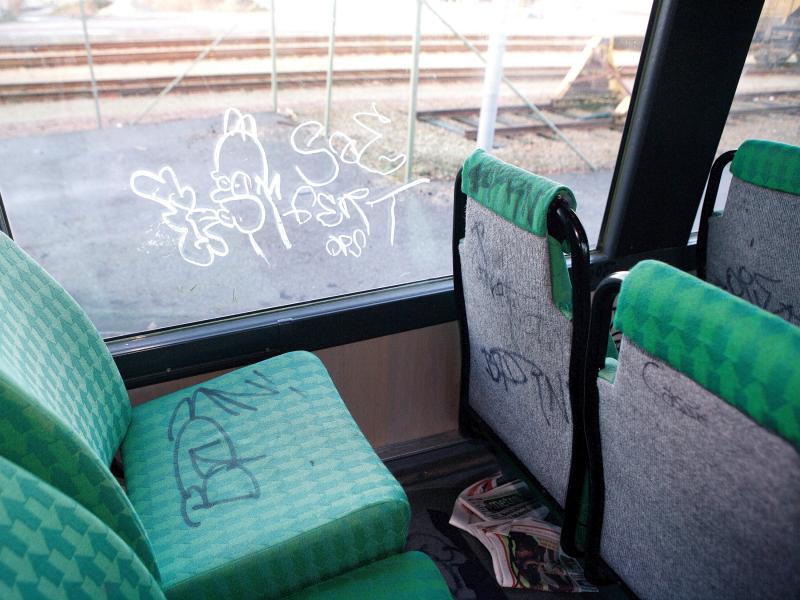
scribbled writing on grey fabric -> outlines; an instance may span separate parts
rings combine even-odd
[[[645,385],[663,405],[676,410],[687,417],[701,423],[707,423],[707,417],[703,412],[698,404],[682,397],[671,390],[669,386],[658,380],[664,377],[663,372],[659,377],[659,372],[662,371],[662,366],[655,362],[649,361],[643,366],[641,376]]]
[[[290,145],[294,155],[326,160],[329,168],[323,176],[312,177],[302,164],[294,164],[294,172],[301,182],[287,196],[283,192],[280,173],[271,173],[267,154],[259,138],[255,118],[232,107],[225,111],[222,132],[213,149],[212,189],[207,202],[199,202],[195,188],[181,182],[173,167],[166,164],[157,170],[139,169],[130,174],[130,188],[138,196],[161,205],[161,223],[177,234],[178,251],[185,262],[204,268],[230,253],[229,235],[242,235],[247,238],[255,254],[270,263],[263,241],[266,230],[273,232],[276,244],[288,250],[292,248],[292,228],[316,226],[321,230],[321,246],[330,256],[359,257],[364,253],[372,232],[371,221],[376,211],[388,224],[390,246],[395,242],[398,203],[408,198],[407,191],[430,180],[421,178],[375,195],[367,186],[346,190],[337,189],[336,183],[342,167],[348,165],[371,174],[387,177],[402,167],[408,158],[402,153],[383,154],[374,150],[383,137],[378,128],[392,122],[373,105],[370,110],[356,113],[352,120],[367,135],[367,142],[360,143],[345,133],[338,130],[326,138],[324,125],[316,121],[306,121],[296,126],[290,136]]]
[[[565,423],[570,423],[569,412],[564,390],[564,383],[561,374],[546,374],[534,361],[515,352],[496,347],[480,349],[486,364],[486,372],[494,382],[502,384],[507,391],[510,386],[519,386],[532,382],[539,400],[539,404],[548,426],[552,425],[550,417],[558,417]]]
[[[485,224],[477,219],[470,228],[471,242],[475,244],[477,259],[473,265],[477,280],[498,307],[497,312],[501,314],[505,323],[503,329],[510,339],[508,347],[480,347],[485,364],[485,371],[494,383],[502,385],[506,391],[517,386],[530,386],[532,398],[537,399],[547,425],[552,427],[553,421],[570,423],[570,412],[565,380],[561,373],[547,373],[529,356],[522,349],[528,340],[536,340],[538,345],[544,344],[549,338],[544,330],[545,320],[543,316],[532,311],[531,307],[537,306],[537,299],[533,296],[522,292],[517,284],[506,274],[497,274],[489,257],[485,237]]]
[[[522,333],[528,339],[537,339],[541,344],[549,340],[543,330],[544,320],[542,316],[526,308],[537,304],[536,298],[521,291],[509,277],[496,274],[490,266],[485,240],[485,224],[477,220],[470,229],[478,248],[479,261],[476,265],[478,280],[491,295],[491,297],[503,306],[504,316],[508,331],[516,348],[520,349],[520,344],[517,338],[518,333]]]
[[[711,283],[763,309],[775,314],[796,325],[800,325],[800,307],[796,307],[791,303],[784,302],[776,297],[775,285],[782,283],[782,279],[768,276],[758,272],[753,272],[743,265],[737,268],[727,267],[724,281],[714,278],[710,278]]]

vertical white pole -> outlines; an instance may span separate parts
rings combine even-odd
[[[335,48],[336,24],[336,14],[337,0],[332,0],[332,8],[331,27],[329,39],[328,56],[328,66],[326,82],[326,99],[324,120],[325,136],[329,136],[332,97],[333,73],[333,67]]]
[[[493,146],[498,104],[499,91],[503,76],[503,60],[506,42],[506,33],[505,28],[508,0],[495,0],[495,4],[502,4],[499,11],[499,17],[490,36],[488,54],[486,61],[482,100],[477,137],[477,146],[491,153]]]
[[[278,107],[277,84],[277,58],[276,37],[275,14],[275,0],[271,0],[270,5],[271,27],[271,86],[273,111],[277,111]]]
[[[99,102],[99,97],[96,79],[93,66],[93,59],[91,45],[88,33],[86,13],[85,11],[84,0],[80,0],[79,5],[83,31],[85,51],[87,57],[87,61],[90,72],[92,94],[94,101],[96,117],[98,129],[102,129],[102,123]]]
[[[409,183],[413,176],[413,167],[415,132],[417,108],[417,99],[419,68],[419,60],[421,36],[421,17],[423,0],[417,0],[415,27],[413,42],[412,59],[412,66],[410,80],[411,93],[409,105],[407,145],[407,159],[405,173],[405,182]]]

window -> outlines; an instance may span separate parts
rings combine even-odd
[[[643,0],[496,2],[426,0],[419,4],[421,29],[418,86],[410,84],[418,3],[356,0],[237,0],[52,1],[11,3],[0,26],[3,51],[0,60],[0,192],[15,239],[75,296],[107,338],[450,276],[452,181],[458,166],[475,146],[482,98],[498,93],[493,151],[502,159],[573,186],[591,243],[596,244],[651,3]],[[484,88],[485,67],[505,44],[501,63],[508,82]],[[416,118],[409,120],[414,95]]]
[[[725,126],[717,151],[717,156],[728,150],[734,150],[747,139],[765,139],[800,146],[800,129],[798,122],[800,87],[800,72],[797,67],[800,56],[800,6],[790,0],[768,0],[764,4]],[[717,196],[716,210],[723,210],[731,177],[729,167],[725,167]],[[693,232],[699,229],[699,210],[693,226]]]

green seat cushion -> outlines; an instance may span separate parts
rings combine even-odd
[[[296,352],[277,357],[135,407],[131,426],[122,447],[129,495],[149,534],[167,595],[174,598],[279,597],[402,550],[406,539],[410,510],[404,492],[373,451],[348,412],[321,362],[312,353]]]
[[[61,286],[4,234],[0,234],[0,304],[3,308],[0,318],[0,381],[8,384],[6,389],[17,391],[56,416],[63,427],[75,432],[103,463],[108,464],[119,446],[130,420],[130,404],[123,382],[104,342],[85,313]]]
[[[107,467],[120,442],[130,420],[130,404],[122,381],[107,348],[88,318],[69,295],[40,267],[6,236],[0,233],[0,388],[0,454],[57,488],[87,508],[116,532],[137,554],[154,575],[158,574],[146,534],[127,497]]]
[[[73,500],[11,462],[0,458],[0,598],[7,600],[32,600],[38,598],[51,600],[112,598],[121,600],[146,599],[158,600],[165,598],[156,581],[134,553],[110,528]]]
[[[737,408],[756,422],[780,436],[800,450],[800,328],[725,291],[666,264],[650,260],[638,263],[629,273],[622,285],[614,321],[615,326],[643,350],[664,362]]]
[[[289,600],[453,600],[448,587],[435,564],[428,556],[420,552],[413,551],[395,555],[352,571],[305,589],[291,596]]]

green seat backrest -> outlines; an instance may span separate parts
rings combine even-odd
[[[138,554],[153,573],[158,573],[145,532],[126,495],[107,467],[123,438],[130,422],[130,406],[124,385],[104,342],[86,315],[69,294],[11,240],[0,232],[0,407],[0,454],[20,465],[82,504],[118,533]]]
[[[689,274],[655,261],[642,261],[626,276],[618,299],[614,325],[623,333],[618,366],[612,382],[597,379],[605,494],[601,552],[606,561],[641,599],[781,598],[795,597],[800,586],[800,328]]]
[[[163,600],[164,596],[156,581],[131,549],[101,521],[71,499],[11,462],[0,457],[0,596],[5,600],[31,600],[38,598],[52,600],[112,598],[122,600]]]
[[[459,251],[470,354],[469,405],[504,442],[559,503],[565,503],[570,472],[573,416],[570,403],[569,380],[572,322],[571,287],[562,245],[547,233],[548,209],[559,196],[575,207],[574,197],[568,188],[503,162],[478,149],[465,162],[462,172],[462,192],[467,196],[465,232]]]
[[[707,280],[748,301],[796,325],[800,325],[800,255],[796,241],[800,236],[800,147],[763,140],[748,140],[736,151],[731,167],[732,178],[724,211],[711,216],[708,221]]]

